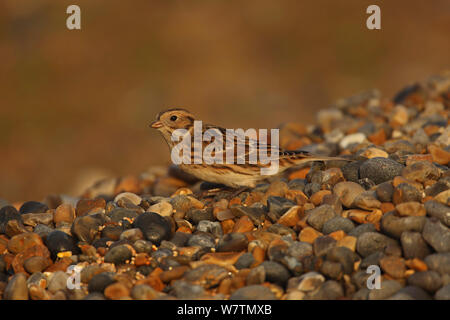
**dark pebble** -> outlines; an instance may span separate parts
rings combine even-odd
[[[425,208],[428,215],[432,217],[438,218],[442,223],[448,227],[450,227],[450,208],[447,206],[443,204],[433,200],[425,202]]]
[[[321,285],[319,289],[308,294],[306,298],[304,299],[311,300],[335,300],[340,298],[344,296],[344,291],[341,284],[339,282],[332,280],[328,280]]]
[[[436,300],[450,300],[450,284],[448,284],[437,291],[434,297],[435,297]]]
[[[248,268],[253,264],[255,260],[252,254],[248,252],[242,254],[239,258],[234,265],[238,270]]]
[[[310,196],[321,190],[321,185],[317,183],[309,183],[305,186],[304,192],[308,197],[312,197]]]
[[[333,247],[327,252],[326,259],[330,261],[337,262],[339,262],[342,266],[342,270],[345,274],[349,274],[353,273],[354,263],[360,259],[358,255],[348,248],[346,247]]]
[[[419,232],[411,232],[407,231],[402,233],[400,238],[404,256],[406,259],[410,259],[415,258],[423,259],[431,253],[431,251],[429,247]]]
[[[327,254],[329,250],[336,246],[337,241],[331,237],[327,236],[320,236],[315,239],[313,243],[313,247],[314,255],[318,257],[319,257],[323,256]]]
[[[320,267],[320,272],[328,278],[336,280],[339,280],[342,276],[343,272],[343,268],[342,265],[338,262],[331,261],[327,260],[325,260]]]
[[[440,274],[434,271],[425,271],[421,272],[417,272],[408,277],[407,281],[409,285],[416,286],[421,288],[431,293],[433,293],[439,289],[442,285],[442,282]]]
[[[355,162],[350,162],[340,168],[344,176],[347,181],[358,182],[359,178],[359,171],[360,167],[364,161],[353,161]]]
[[[107,300],[103,293],[97,292],[92,292],[84,297],[83,300]]]
[[[223,252],[232,251],[237,252],[246,250],[248,245],[248,240],[246,236],[242,233],[228,233],[221,238],[217,246],[217,251],[219,252]]]
[[[101,216],[93,215],[86,215],[88,216],[77,217],[74,221],[71,228],[71,233],[77,237],[81,241],[91,243],[94,239],[98,232],[99,227],[104,223],[100,217]]]
[[[396,293],[395,294],[388,298],[388,300],[430,300],[431,296],[425,291],[421,288],[416,286],[408,286],[401,289]]]
[[[107,216],[109,216],[112,222],[116,222],[117,223],[121,222],[124,218],[134,219],[135,218],[138,216],[138,213],[132,210],[121,208],[116,208],[107,214]]]
[[[367,224],[362,224],[358,226],[357,226],[351,231],[349,233],[350,236],[357,237],[357,238],[363,234],[367,232],[376,232],[376,229],[374,225],[370,223],[365,223]]]
[[[197,231],[196,234],[192,235],[188,241],[187,244],[189,246],[196,246],[210,248],[214,248],[215,246],[215,240],[214,236],[209,233],[200,231]]]
[[[28,201],[24,203],[23,203],[19,210],[19,211],[21,214],[32,213],[43,213],[47,211],[49,209],[47,205],[36,201]]]
[[[450,230],[444,225],[436,218],[428,218],[423,229],[422,235],[426,242],[438,252],[450,252]]]
[[[203,286],[205,288],[211,288],[216,286],[225,278],[229,277],[229,273],[228,270],[218,265],[212,264],[205,264],[193,269],[186,271],[182,279],[187,282],[194,284]]]
[[[362,270],[367,270],[368,267],[372,265],[375,265],[380,266],[380,261],[384,256],[385,258],[385,253],[382,251],[377,251],[363,258],[360,264],[359,269]]]
[[[388,235],[396,238],[400,238],[402,233],[406,231],[418,232],[422,232],[426,221],[426,217],[422,216],[417,216],[399,217],[394,214],[394,212],[389,212],[384,214],[381,220],[381,230]]]
[[[400,203],[406,202],[410,202],[414,201],[417,202],[421,202],[422,198],[422,194],[418,189],[411,185],[406,183],[400,183],[395,189],[393,196],[393,203],[396,205]]]
[[[341,230],[348,234],[350,232],[355,228],[354,224],[350,219],[341,217],[342,216],[336,216],[327,221],[323,224],[322,231],[325,234],[329,234],[336,231]]]
[[[191,221],[195,224],[197,225],[200,221],[205,220],[210,221],[214,221],[214,217],[212,208],[207,208],[203,209],[190,209],[187,213],[185,218]]]
[[[146,239],[157,245],[159,245],[162,240],[168,240],[171,236],[171,228],[167,220],[158,214],[151,212],[144,212],[135,219],[133,226],[139,228],[143,233]]]
[[[251,285],[249,286],[243,287],[237,290],[230,296],[230,300],[275,300],[276,298],[274,294],[270,289],[264,286],[260,285]]]
[[[377,251],[382,251],[390,244],[397,245],[396,241],[382,234],[375,232],[367,232],[360,235],[357,239],[356,250],[361,256],[366,257],[371,254]]]
[[[106,238],[108,238],[114,241],[115,241],[119,240],[121,235],[124,230],[124,229],[122,226],[118,225],[107,225],[101,232],[101,237]]]
[[[292,207],[296,205],[296,203],[288,199],[282,197],[274,196],[269,196],[267,200],[267,205],[269,212],[268,216],[273,221],[271,222],[276,222],[284,213]]]
[[[379,184],[375,190],[376,191],[376,195],[379,201],[384,202],[391,202],[394,192],[394,188],[391,182],[384,182],[380,184]]]
[[[376,157],[365,161],[360,167],[359,174],[361,179],[367,178],[371,180],[376,184],[379,184],[392,179],[397,176],[400,176],[404,166],[397,162],[393,160],[386,158],[381,158]]]
[[[98,292],[103,293],[106,287],[116,282],[115,278],[115,274],[111,272],[103,272],[91,277],[93,278],[89,281],[88,286],[89,293]]]
[[[230,209],[233,215],[237,217],[248,216],[252,222],[256,225],[260,225],[264,222],[266,215],[266,214],[265,210],[261,207],[254,207],[234,206],[230,208]]]
[[[369,300],[380,300],[389,298],[400,290],[401,290],[402,286],[400,283],[394,280],[383,280],[385,281],[381,281],[381,288],[379,289],[374,290],[370,290],[369,295]]]
[[[170,240],[176,247],[184,247],[188,241],[192,234],[187,233],[183,232],[175,232],[173,236]]]
[[[19,213],[14,207],[10,206],[4,206],[4,207],[0,209],[0,233],[4,234],[6,232],[6,228],[8,221],[12,220],[16,220],[20,223],[22,223],[22,219],[20,214]]]
[[[288,270],[281,264],[277,262],[273,261],[265,261],[260,265],[265,269],[266,277],[266,281],[272,282],[284,287],[290,277],[290,274]]]
[[[151,253],[153,244],[149,241],[145,240],[138,240],[134,242],[133,247],[135,249],[137,253]]]
[[[56,259],[58,252],[70,251],[74,254],[79,254],[79,248],[77,247],[75,239],[66,233],[58,230],[55,230],[48,234],[45,242],[47,247],[51,253],[52,259]]]
[[[306,212],[307,216],[307,221],[309,225],[310,225],[317,230],[322,231],[323,225],[328,221],[336,216],[336,214],[333,209],[330,205],[322,205],[318,207],[317,207]]]
[[[429,269],[436,271],[442,275],[448,274],[449,276],[450,272],[450,253],[437,253],[427,256],[424,261],[427,265]]]
[[[121,264],[126,262],[127,260],[131,260],[132,254],[129,248],[125,245],[120,245],[109,249],[104,258],[104,261],[107,263]]]
[[[204,298],[206,294],[204,289],[202,286],[198,285],[194,285],[185,281],[179,280],[174,282],[172,288],[170,292],[170,294],[175,296],[177,298],[183,300],[188,300],[199,299]]]
[[[206,220],[203,220],[198,223],[197,228],[198,231],[210,233],[216,237],[221,237],[223,234],[222,227],[220,223],[221,222],[216,221],[214,222]]]
[[[299,190],[303,192],[307,183],[306,179],[294,179],[290,181],[289,180],[288,187],[291,190]]]
[[[289,247],[287,251],[287,254],[292,257],[300,261],[303,257],[312,255],[313,253],[313,248],[311,244],[306,242],[304,242],[294,241]]]

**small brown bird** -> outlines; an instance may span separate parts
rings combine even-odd
[[[270,167],[270,163],[266,162],[261,162],[258,158],[257,162],[251,161],[251,155],[263,151],[270,155],[271,159],[275,160],[278,164],[277,169],[272,175],[278,175],[287,169],[309,162],[314,161],[341,160],[348,161],[348,159],[315,155],[305,151],[285,151],[277,149],[271,149],[272,146],[265,141],[261,142],[258,138],[254,139],[246,137],[244,139],[234,136],[231,137],[226,134],[228,130],[214,125],[202,124],[201,131],[203,135],[207,136],[211,129],[223,135],[223,150],[212,153],[215,158],[218,156],[224,160],[218,163],[195,162],[194,156],[195,152],[194,148],[195,144],[194,139],[194,124],[195,118],[189,111],[180,108],[176,108],[160,112],[157,116],[155,121],[151,123],[151,127],[160,131],[168,145],[171,152],[179,142],[171,140],[176,129],[183,129],[190,134],[191,144],[191,160],[189,164],[183,163],[179,164],[180,168],[185,171],[202,180],[214,183],[221,184],[234,188],[247,187],[252,188],[270,176],[261,174],[261,169]],[[226,160],[226,152],[231,147],[233,152],[231,161]],[[201,145],[203,152],[209,143],[202,140]],[[237,153],[240,147],[245,147],[245,155]]]

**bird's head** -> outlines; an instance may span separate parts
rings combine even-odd
[[[189,111],[181,108],[176,108],[163,111],[158,114],[155,121],[151,123],[151,127],[156,129],[161,132],[165,139],[169,140],[175,130],[180,129],[185,129],[189,130],[192,126],[193,128],[195,118]]]

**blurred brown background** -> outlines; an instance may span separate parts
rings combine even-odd
[[[26,200],[39,200],[49,193],[73,192],[80,178],[105,174],[117,176],[142,172],[151,165],[168,164],[170,159],[168,150],[158,133],[148,128],[148,124],[160,110],[172,106],[185,106],[203,120],[231,128],[246,127],[271,128],[285,121],[312,122],[317,109],[328,106],[337,99],[371,88],[379,88],[385,97],[390,98],[402,87],[449,67],[450,2],[446,0],[421,1],[308,0],[282,1],[265,0],[243,1],[218,0],[174,1],[2,0],[0,8],[0,197],[11,201]],[[366,9],[371,3],[381,6],[382,31],[371,31],[366,28]],[[71,31],[66,28],[66,7],[74,3],[81,7],[82,31]]]

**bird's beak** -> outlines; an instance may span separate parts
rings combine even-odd
[[[151,123],[150,126],[151,127],[157,129],[162,127],[164,125],[159,121],[155,121]]]

